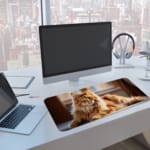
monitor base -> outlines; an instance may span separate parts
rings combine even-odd
[[[70,86],[71,91],[77,91],[82,88],[89,87],[96,84],[95,83],[95,82],[82,78],[78,78],[80,79],[72,80],[68,80],[69,88]]]

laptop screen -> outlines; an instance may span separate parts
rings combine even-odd
[[[12,108],[16,105],[17,101],[16,97],[9,84],[3,73],[0,73],[0,119]]]

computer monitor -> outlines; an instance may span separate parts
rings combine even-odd
[[[74,80],[84,76],[105,72],[111,70],[112,60],[112,37],[111,22],[97,22],[95,23],[85,23],[75,24],[53,25],[43,25],[39,27],[40,42],[41,52],[42,68],[44,83],[56,82],[64,80]]]

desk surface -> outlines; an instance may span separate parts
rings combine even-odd
[[[114,114],[113,116],[104,118],[90,123],[71,130],[62,132],[58,130],[53,121],[53,120],[48,112],[36,128],[31,135],[26,135],[16,134],[12,133],[0,132],[0,145],[3,150],[15,149],[13,150],[36,149],[46,149],[57,150],[61,148],[63,150],[83,150],[100,149],[135,135],[140,133],[146,130],[150,129],[150,118],[148,114],[150,113],[150,101],[147,102],[122,112]],[[45,98],[61,93],[67,92],[72,90],[67,82],[62,82],[45,85],[42,82],[42,74],[40,68],[29,68],[20,70],[6,72],[7,75],[28,75],[35,76],[35,79],[28,89],[15,89],[15,93],[31,93],[32,97],[27,96],[23,97],[19,97],[18,100],[24,103],[39,103],[44,104],[43,102]],[[150,81],[143,81],[138,79],[139,75],[144,75],[144,67],[145,63],[144,59],[135,58],[130,62],[137,67],[133,68],[123,69],[115,69],[113,68],[111,72],[104,73],[86,77],[86,79],[90,81],[90,84],[101,83],[124,77],[128,78],[140,88],[146,94],[150,97]],[[79,89],[80,87],[76,87]]]

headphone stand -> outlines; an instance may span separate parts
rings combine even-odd
[[[113,39],[112,46],[113,53],[116,58],[117,59],[119,60],[119,64],[115,65],[114,68],[134,68],[134,66],[130,64],[126,64],[126,59],[129,59],[132,55],[134,51],[135,47],[135,43],[134,39],[130,34],[126,33],[123,33],[119,34]],[[118,50],[113,50],[115,46],[115,42],[118,41],[119,48],[119,52]],[[130,43],[128,42],[130,41],[132,45],[132,51],[128,51],[127,48]],[[126,37],[126,41],[124,45],[123,47],[121,39],[122,37]]]
[[[134,66],[130,64],[115,64],[115,66],[112,66],[117,69],[126,68],[134,68]]]
[[[121,49],[120,57],[119,60],[119,64],[115,65],[114,68],[134,68],[134,66],[130,64],[126,64],[126,63],[125,59],[126,61],[125,54],[125,49]]]

